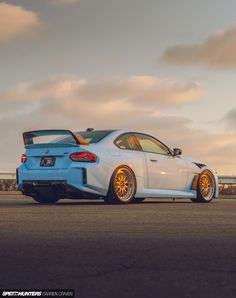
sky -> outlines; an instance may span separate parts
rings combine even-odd
[[[91,126],[97,129],[110,128],[121,128],[138,129],[153,134],[172,148],[178,147],[183,149],[183,154],[206,162],[221,175],[236,175],[236,20],[235,16],[236,6],[235,0],[177,0],[22,0],[8,1],[0,1],[0,171],[14,171],[24,150],[22,132],[27,130],[51,128],[64,128],[79,131]]]

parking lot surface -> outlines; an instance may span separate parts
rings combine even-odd
[[[226,297],[236,297],[236,199],[218,199],[209,204],[195,204],[188,200],[147,200],[140,204],[120,205],[107,205],[100,201],[89,201],[63,200],[55,205],[42,205],[35,203],[29,198],[18,195],[0,194],[0,288],[21,289],[33,288],[42,289],[75,289],[76,297],[118,297]]]

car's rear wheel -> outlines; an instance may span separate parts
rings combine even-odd
[[[213,198],[215,193],[215,180],[213,174],[208,170],[204,170],[200,175],[198,182],[197,189],[197,199],[191,200],[194,202],[206,203],[210,202]]]
[[[119,166],[114,172],[111,178],[110,183],[108,194],[105,200],[106,202],[111,203],[125,203],[123,204],[130,203],[134,198],[134,196],[136,192],[136,179],[134,174],[132,170],[127,166]]]
[[[147,198],[134,198],[132,202],[133,203],[141,203]]]
[[[60,197],[55,195],[51,193],[37,193],[37,194],[33,196],[33,199],[37,202],[43,204],[55,204],[60,198]]]

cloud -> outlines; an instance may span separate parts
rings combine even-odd
[[[39,29],[41,25],[38,14],[34,12],[27,10],[20,6],[13,5],[2,2],[0,5],[0,41],[5,41],[14,39],[19,37],[23,37],[31,35],[35,32],[35,30]]]
[[[209,67],[220,68],[236,68],[236,25],[235,25],[223,31],[220,31],[210,36],[206,39],[201,42],[192,44],[182,44],[169,47],[165,50],[161,58],[162,61],[181,65],[204,65]]]
[[[42,81],[27,83],[21,83],[14,87],[4,92],[0,92],[0,102],[1,106],[0,117],[0,126],[8,128],[0,131],[0,137],[2,141],[1,153],[0,157],[1,169],[14,169],[23,148],[22,139],[22,132],[31,129],[40,129],[52,127],[59,128],[66,128],[74,130],[85,129],[86,127],[107,128],[123,128],[127,127],[156,132],[169,131],[174,130],[179,131],[189,123],[189,119],[173,115],[168,115],[156,110],[160,107],[183,104],[197,98],[197,95],[201,94],[202,90],[199,86],[192,83],[183,86],[175,82],[163,80],[151,77],[134,77],[122,79],[115,79],[107,82],[91,83],[84,79],[80,79],[69,76],[58,76]],[[148,97],[150,92],[156,94],[152,99]],[[8,160],[1,159],[1,156],[9,156]],[[175,92],[177,94],[176,103],[174,96]],[[182,93],[184,100],[179,100]],[[196,94],[193,99],[193,94],[196,88]],[[168,93],[172,98],[167,100]]]
[[[196,99],[203,92],[200,86],[193,83],[183,85],[169,80],[165,80],[153,77],[132,77],[96,83],[70,76],[58,76],[42,81],[27,83],[22,83],[4,92],[0,92],[0,102],[1,106],[0,117],[0,126],[8,129],[0,129],[0,138],[2,142],[0,160],[1,170],[13,170],[23,149],[22,132],[31,129],[64,128],[75,130],[82,130],[88,127],[104,128],[123,128],[138,129],[152,133],[171,147],[182,147],[185,155],[195,157],[210,164],[222,174],[231,174],[236,172],[235,164],[228,157],[236,148],[236,135],[234,131],[223,133],[212,134],[209,127],[205,130],[193,128],[193,121],[186,117],[169,113],[167,108],[176,105],[182,105]],[[185,100],[180,100],[182,94]],[[177,94],[176,99],[173,94]],[[171,99],[167,99],[170,94]]]
[[[60,5],[67,5],[74,4],[79,2],[79,0],[52,0],[53,3]]]
[[[223,118],[223,119],[226,123],[228,128],[231,130],[236,130],[236,108],[234,108],[230,110]]]
[[[193,82],[185,84],[180,84],[174,81],[160,79],[155,77],[143,76],[130,77],[122,79],[115,79],[110,81],[98,83],[91,83],[84,79],[79,79],[69,76],[57,76],[44,81],[29,83],[22,83],[11,89],[0,94],[0,101],[30,101],[35,100],[43,102],[49,99],[58,101],[64,108],[68,108],[68,100],[70,101],[71,111],[82,103],[87,104],[94,104],[95,102],[101,106],[117,101],[121,104],[139,105],[145,108],[148,107],[181,105],[198,99],[203,95],[204,91],[199,84]]]

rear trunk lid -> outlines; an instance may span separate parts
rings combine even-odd
[[[72,162],[70,158],[70,154],[74,152],[79,152],[85,150],[80,148],[80,144],[83,145],[90,145],[80,136],[78,136],[68,130],[41,130],[37,131],[32,131],[23,133],[23,137],[26,150],[27,162],[26,160],[25,166],[29,169],[51,170],[56,169],[65,169],[69,167]]]

